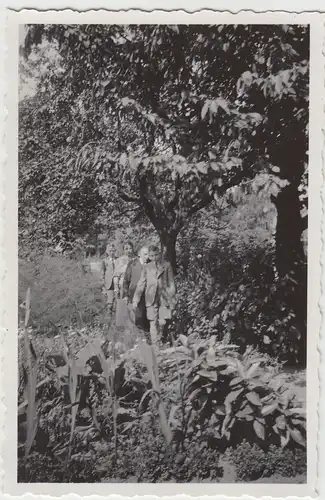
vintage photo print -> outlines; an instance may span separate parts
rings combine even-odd
[[[123,494],[188,495],[315,496],[317,472],[318,339],[320,330],[321,164],[324,77],[322,53],[324,19],[318,14],[241,14],[165,12],[24,12],[8,14],[7,102],[6,233],[7,254],[11,301],[8,307],[8,332],[4,342],[3,373],[6,411],[3,449],[4,492],[8,494]]]

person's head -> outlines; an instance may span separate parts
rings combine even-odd
[[[156,263],[159,261],[160,257],[160,252],[159,248],[155,245],[150,245],[148,249],[149,259],[151,262],[155,262]]]
[[[124,254],[129,256],[133,255],[133,248],[132,244],[128,241],[126,242],[125,242],[123,246],[123,250]]]
[[[105,249],[105,256],[108,258],[114,258],[114,248],[109,244],[108,243]]]
[[[147,263],[148,261],[148,257],[149,251],[147,246],[145,245],[141,247],[140,246],[138,253],[138,255],[140,259],[143,263]]]

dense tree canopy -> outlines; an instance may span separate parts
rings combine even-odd
[[[308,35],[306,27],[295,26],[91,26],[35,25],[28,28],[24,49],[25,55],[29,55],[33,47],[47,39],[60,52],[60,69],[46,71],[39,84],[44,103],[38,111],[38,120],[49,126],[49,116],[56,114],[55,122],[42,141],[56,148],[67,144],[78,153],[85,144],[94,141],[90,149],[91,163],[110,177],[113,169],[122,199],[139,204],[160,234],[163,243],[175,239],[185,219],[231,187],[252,178],[269,164],[279,168],[279,175],[290,182],[290,189],[296,193],[296,212],[300,209],[297,192],[306,163],[308,110]],[[157,186],[162,186],[159,171],[164,177],[164,201],[157,193]],[[287,208],[278,203],[278,210],[285,212]]]

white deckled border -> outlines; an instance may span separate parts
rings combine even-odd
[[[4,325],[8,330],[4,337],[2,349],[2,380],[3,400],[6,411],[4,426],[0,426],[1,447],[0,451],[3,491],[7,495],[22,495],[26,498],[34,498],[33,494],[43,496],[47,495],[58,496],[70,494],[71,500],[79,496],[102,495],[120,495],[132,497],[136,495],[164,496],[183,495],[197,496],[248,497],[317,497],[316,489],[317,444],[319,384],[319,355],[317,351],[321,318],[319,306],[321,297],[320,280],[321,274],[325,280],[325,265],[321,268],[321,192],[324,181],[322,174],[322,161],[323,143],[322,128],[324,124],[324,59],[322,55],[325,16],[315,13],[294,14],[279,12],[257,13],[246,11],[234,15],[226,12],[201,11],[191,15],[182,11],[167,12],[161,10],[148,13],[136,10],[122,12],[92,11],[80,13],[70,10],[41,12],[24,10],[18,13],[8,12],[6,75],[7,88],[6,103],[8,114],[6,125],[6,145],[7,160],[5,166],[5,229],[3,241],[6,275],[3,281],[3,288],[6,292],[5,303]],[[17,484],[16,444],[17,424],[16,414],[17,374],[16,360],[17,356],[17,297],[17,183],[18,179],[17,158],[18,23],[110,24],[207,24],[219,23],[252,24],[305,24],[311,23],[310,123],[309,214],[308,241],[308,357],[307,368],[308,448],[308,480],[306,485],[282,484],[257,484],[185,483],[129,484],[125,483],[79,484]],[[323,198],[325,204],[325,189],[323,189]],[[325,231],[324,216],[322,225]]]

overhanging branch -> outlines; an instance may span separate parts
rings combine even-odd
[[[135,203],[139,205],[141,205],[141,201],[139,197],[136,197],[128,194],[122,191],[118,191],[118,195],[123,201],[127,202],[131,202]]]
[[[181,179],[179,174],[177,174],[175,182],[175,189],[173,197],[167,205],[168,210],[172,210],[177,206],[180,196],[181,183]]]
[[[214,197],[213,193],[211,194],[202,195],[202,198],[196,203],[192,205],[189,209],[187,213],[187,216],[190,216],[209,205],[212,201],[213,201]]]

